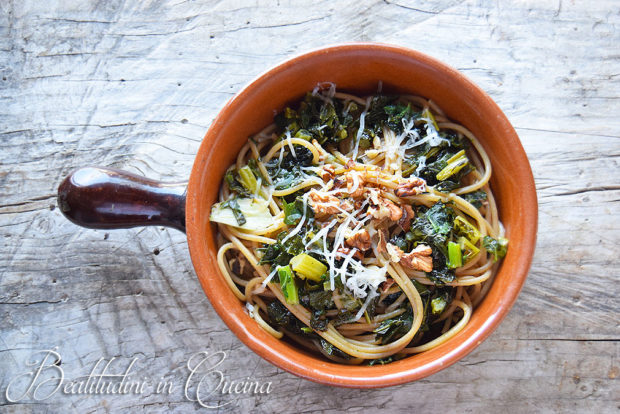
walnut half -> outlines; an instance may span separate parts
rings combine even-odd
[[[397,221],[402,217],[403,211],[395,203],[390,200],[371,193],[370,201],[375,204],[368,209],[369,214],[374,218],[379,220],[383,219],[388,218],[392,221]]]
[[[361,251],[365,251],[370,249],[371,245],[371,239],[369,234],[367,230],[363,229],[358,231],[349,237],[345,240],[345,244],[350,247],[356,248]]]
[[[395,191],[395,195],[399,197],[407,197],[419,194],[424,192],[426,184],[424,180],[418,177],[410,177],[408,180],[398,185]]]
[[[415,249],[408,253],[404,254],[401,258],[400,263],[404,266],[410,269],[415,270],[420,270],[425,272],[429,272],[433,270],[432,256],[431,258],[432,251],[431,247],[427,245],[419,244]]]
[[[309,194],[309,202],[317,218],[323,218],[330,215],[337,214],[343,210],[346,211],[352,211],[353,205],[346,200],[342,200],[330,194],[322,194],[312,189]]]

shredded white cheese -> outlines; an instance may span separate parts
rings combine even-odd
[[[280,267],[279,265],[268,275],[267,279],[266,277],[262,283],[263,288],[270,282],[277,272]]]
[[[368,295],[362,306],[355,316],[351,322],[355,322],[359,320],[364,313],[371,301],[373,299],[378,296],[379,296],[379,294],[376,290],[372,290]]]
[[[375,292],[380,284],[386,280],[387,267],[380,268],[376,266],[364,266],[360,264],[355,267],[355,271],[346,281],[346,285],[353,293],[356,298],[364,298],[368,295],[367,291]]]
[[[360,114],[359,127],[358,131],[357,132],[353,154],[352,159],[356,160],[358,153],[359,147],[359,143],[365,127],[365,118],[370,105],[371,99],[371,97],[367,97],[366,103],[364,111]]]
[[[312,95],[318,97],[324,101],[324,102],[333,103],[332,98],[334,97],[336,90],[336,85],[331,82],[320,82],[313,88]],[[326,90],[326,85],[328,87]]]
[[[295,152],[293,144],[292,145],[290,130],[289,132],[287,129],[286,134],[287,143],[292,154],[294,158],[297,158],[296,152]]]
[[[310,193],[306,193],[302,196],[303,206],[303,212],[302,217],[296,227],[283,239],[281,243],[284,243],[289,239],[297,234],[301,229],[306,219],[307,213],[307,204],[308,194]]]

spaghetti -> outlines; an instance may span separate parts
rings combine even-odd
[[[463,126],[449,120],[436,104],[422,97],[376,95],[361,97],[336,91],[334,83],[322,83],[306,95],[296,108],[287,108],[275,117],[275,122],[248,140],[227,172],[209,219],[219,225],[217,263],[230,289],[245,304],[251,317],[266,331],[278,339],[286,336],[292,341],[335,362],[350,364],[382,364],[439,346],[463,329],[475,308],[485,296],[508,246],[489,184],[492,169],[489,158],[475,136]]]

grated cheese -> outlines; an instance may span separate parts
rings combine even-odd
[[[308,194],[310,193],[306,193],[302,196],[303,208],[303,212],[302,217],[297,225],[280,243],[284,243],[289,239],[297,234],[301,229],[306,219],[307,213],[307,204]]]
[[[278,265],[264,280],[262,283],[263,288],[270,282],[277,272],[278,270],[281,266]]]
[[[355,272],[346,280],[346,285],[353,293],[356,298],[364,298],[368,296],[367,289],[371,292],[375,292],[380,284],[386,280],[387,267],[380,268],[376,266],[364,266],[360,264],[355,267]]]
[[[359,143],[365,127],[365,118],[371,102],[371,97],[367,97],[366,103],[364,111],[360,114],[359,127],[357,132],[355,145],[352,158],[354,161],[357,157],[359,148]]]
[[[286,137],[289,148],[294,158],[297,158],[296,152],[295,152],[293,144],[292,144],[290,131],[287,130],[286,133]]]
[[[356,314],[352,321],[348,322],[349,323],[358,321],[364,313],[369,305],[371,300],[376,297],[380,294],[376,292],[378,291],[371,291],[368,295],[362,306],[358,312]]]

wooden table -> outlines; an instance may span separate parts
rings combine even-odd
[[[617,412],[620,408],[620,307],[619,298],[620,190],[620,5],[614,1],[419,1],[172,1],[48,2],[0,1],[0,349],[0,412],[191,412],[204,409],[184,395],[188,358],[194,353],[226,351],[227,358],[220,367],[228,380],[253,379],[274,385],[270,393],[206,399],[212,404],[231,402],[218,411],[240,412],[367,412],[376,407],[386,412]],[[470,355],[448,369],[416,383],[379,390],[336,389],[308,382],[275,368],[249,351],[218,318],[203,293],[193,271],[183,233],[158,227],[108,231],[83,230],[67,221],[56,207],[56,187],[73,168],[92,164],[116,167],[166,181],[186,178],[203,134],[225,101],[258,74],[291,55],[326,44],[345,41],[382,41],[414,48],[434,56],[463,72],[490,94],[514,124],[531,161],[539,194],[540,212],[538,244],[530,276],[513,310],[495,333]],[[60,390],[47,399],[19,398],[18,376],[34,369],[26,365],[37,351],[55,348],[67,381],[89,374],[100,358],[115,358],[108,372],[121,373],[136,358],[130,374],[149,383],[143,393],[122,395],[78,395]],[[171,393],[157,394],[152,385],[163,379],[175,385]]]

